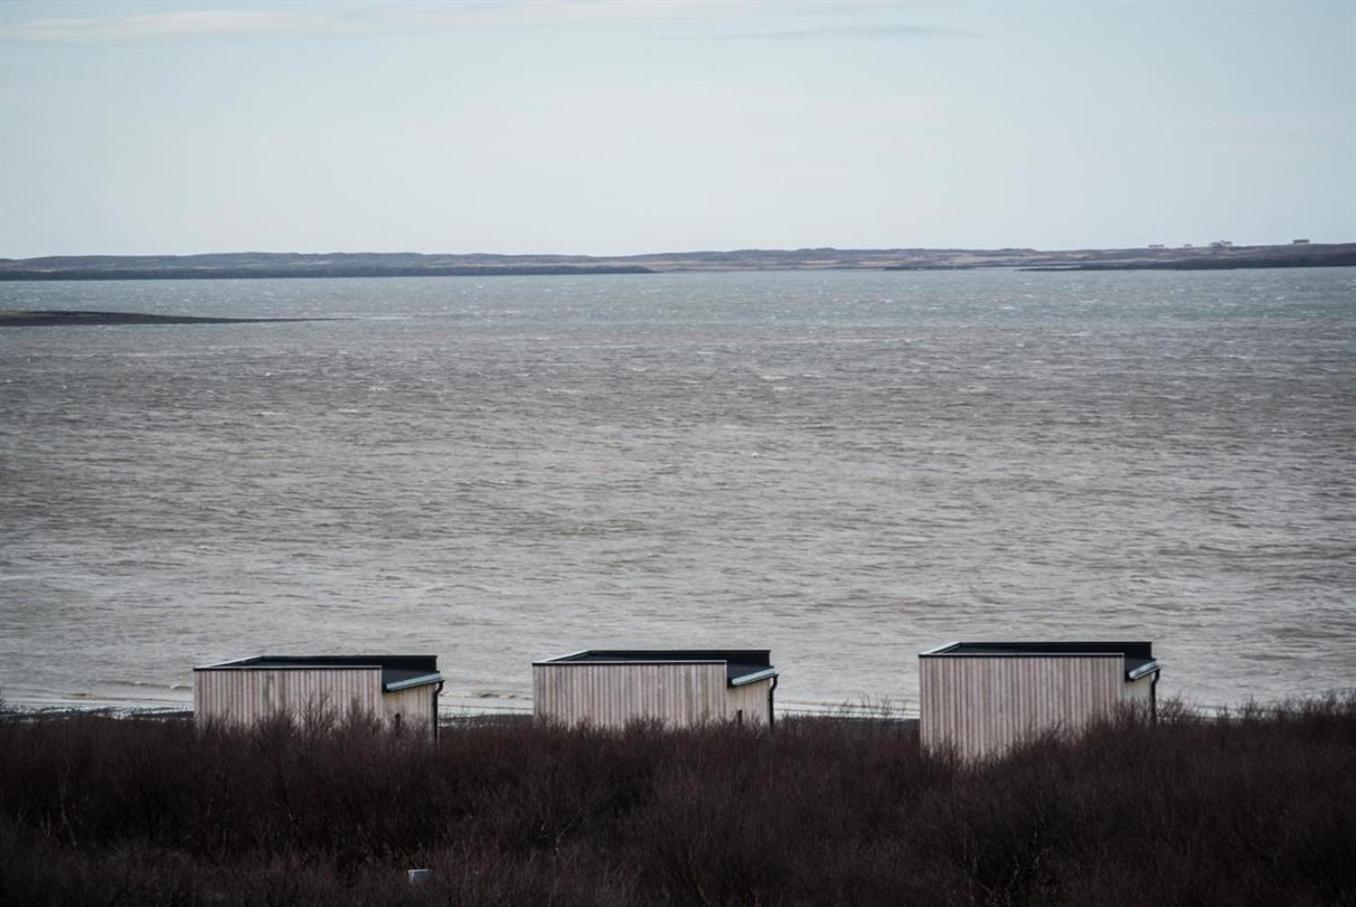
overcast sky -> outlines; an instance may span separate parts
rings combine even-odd
[[[1238,243],[1356,240],[1356,2],[927,3],[495,2],[442,3],[12,2],[0,3],[0,256],[231,251],[357,251],[626,253],[758,247],[1117,247],[1230,239]]]

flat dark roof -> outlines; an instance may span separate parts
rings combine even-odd
[[[443,679],[437,668],[437,656],[429,655],[323,655],[317,656],[263,655],[199,667],[194,671],[243,670],[370,669],[379,667],[382,672],[383,691],[440,683]]]
[[[1160,669],[1152,653],[1152,643],[1145,641],[1052,641],[1040,642],[1024,641],[1020,642],[957,642],[921,653],[919,657],[1071,657],[1083,655],[1120,655],[1123,659],[1126,680],[1132,680]]]
[[[581,651],[552,659],[534,662],[534,665],[605,664],[722,663],[726,666],[727,683],[734,685],[741,681],[749,682],[757,675],[775,676],[776,672],[770,661],[770,650],[703,650],[681,649],[602,649]]]

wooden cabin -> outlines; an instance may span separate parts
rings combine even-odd
[[[979,759],[1000,755],[1017,743],[1047,733],[1077,733],[1099,719],[1109,718],[1124,707],[1133,707],[1148,720],[1154,720],[1160,667],[1148,642],[1097,641],[1093,642],[958,642],[920,654],[920,734],[923,747],[934,752],[951,748],[963,759]]]
[[[655,720],[674,728],[721,722],[733,722],[771,727],[773,723],[773,699],[778,676],[770,661],[770,650],[587,650],[533,664],[534,714],[539,720],[617,728],[635,720]]]
[[[259,656],[194,668],[194,716],[199,725],[216,724],[241,727],[284,715],[299,723],[314,719],[342,721],[363,717],[373,718],[393,729],[398,728],[432,737],[437,735],[437,699],[444,681],[437,668],[437,657],[429,655],[361,655],[353,656]]]

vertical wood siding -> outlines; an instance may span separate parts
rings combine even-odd
[[[218,723],[235,726],[249,725],[274,716],[286,715],[301,722],[312,716],[331,717],[339,721],[358,715],[384,716],[380,668],[336,670],[227,670],[195,672],[195,718],[200,723]]]
[[[393,725],[398,714],[400,724],[405,730],[428,736],[435,732],[437,684],[432,684],[386,693],[381,696],[383,710],[382,714],[388,725]]]
[[[535,717],[570,724],[588,723],[599,727],[618,728],[633,720],[657,720],[671,726],[687,726],[735,719],[738,708],[745,709],[745,721],[767,722],[767,681],[732,689],[727,686],[724,664],[598,664],[533,665]]]
[[[926,749],[938,750],[952,745],[960,758],[975,759],[998,755],[1020,741],[1047,732],[1075,733],[1099,717],[1111,715],[1123,701],[1123,657],[1118,654],[1109,656],[1069,657],[942,657],[920,658],[921,742]]]
[[[743,720],[745,724],[765,726],[770,723],[769,700],[769,693],[772,683],[772,679],[768,679],[728,689],[729,710],[727,716],[728,720],[734,720],[739,710],[743,710]]]
[[[1133,706],[1147,716],[1152,714],[1154,689],[1153,682],[1156,678],[1156,674],[1150,674],[1122,685],[1122,701],[1127,704]]]

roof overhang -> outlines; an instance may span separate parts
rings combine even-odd
[[[705,650],[671,649],[604,650],[586,649],[549,659],[534,661],[532,667],[607,666],[623,667],[647,665],[722,665],[726,667],[728,688],[739,687],[776,677],[778,673],[770,663],[770,650]],[[740,670],[747,672],[730,676],[734,672]]]
[[[440,673],[433,673],[382,685],[385,692],[391,692],[423,686],[441,683],[445,680]]]
[[[193,668],[194,672],[317,671],[375,671],[380,673],[382,692],[386,693],[444,683],[444,678],[436,669],[436,656],[420,655],[362,655],[276,656],[262,655],[229,660]]]
[[[1152,643],[1136,641],[1036,642],[1023,641],[1019,642],[951,642],[920,653],[919,658],[1119,658],[1124,663],[1133,662],[1135,666],[1124,670],[1124,681],[1131,682],[1160,671],[1162,667],[1152,655]]]

